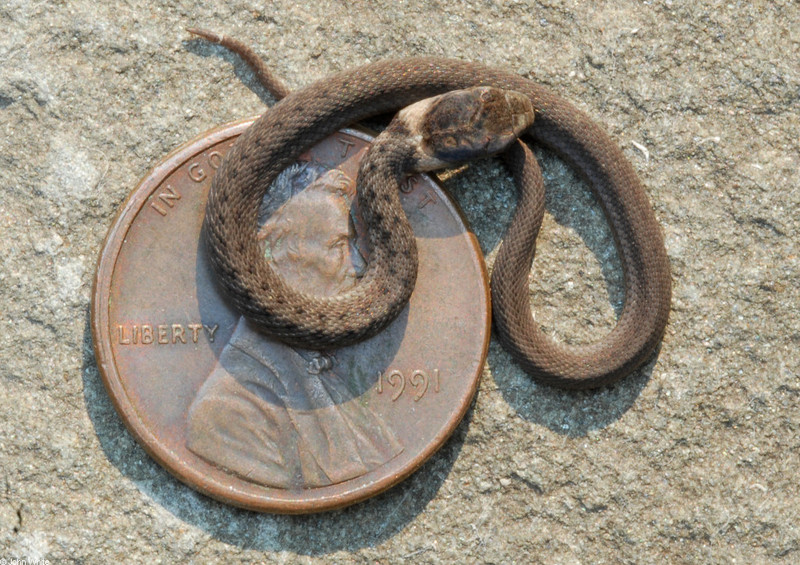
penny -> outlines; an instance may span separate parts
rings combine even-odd
[[[448,196],[428,176],[414,175],[402,187],[402,201],[418,241],[420,266],[416,287],[406,309],[384,332],[362,343],[333,351],[317,352],[293,348],[259,334],[241,317],[217,287],[203,247],[201,233],[205,204],[213,175],[235,139],[253,122],[249,120],[214,129],[170,154],[143,179],[129,197],[109,231],[97,267],[92,306],[92,327],[98,365],[108,392],[122,420],[148,453],[181,481],[218,500],[253,510],[290,513],[323,511],[345,506],[382,492],[411,474],[442,445],[461,421],[475,393],[487,352],[490,318],[487,278],[478,244]],[[357,165],[372,138],[359,130],[343,130],[317,144],[279,177],[263,201],[258,232],[265,257],[288,283],[314,295],[333,295],[354,285],[369,256],[354,196]]]

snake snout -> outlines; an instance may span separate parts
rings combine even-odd
[[[534,112],[532,104],[528,96],[515,91],[492,88],[487,88],[488,92],[483,92],[480,97],[484,105],[480,112],[473,121],[473,127],[482,132],[487,141],[484,145],[484,155],[490,155],[502,151],[529,128],[534,120]]]
[[[534,122],[535,116],[533,105],[529,97],[516,91],[506,90],[505,96],[511,115],[511,126],[515,136],[518,137],[524,133]]]

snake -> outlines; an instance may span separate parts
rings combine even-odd
[[[407,175],[502,151],[518,190],[518,202],[498,252],[491,275],[491,296],[494,325],[499,340],[522,369],[542,384],[571,389],[595,388],[613,383],[637,369],[651,358],[663,339],[671,303],[671,273],[664,238],[642,182],[620,148],[588,115],[542,84],[510,72],[477,63],[437,57],[413,57],[380,61],[342,71],[291,93],[251,48],[236,39],[206,30],[189,27],[188,32],[232,50],[252,68],[258,80],[278,101],[235,141],[212,180],[203,225],[206,249],[218,280],[240,313],[266,335],[294,346],[326,350],[353,344],[379,333],[403,310],[415,285],[418,261],[414,235],[399,201],[399,187]],[[396,112],[395,118],[375,140],[358,167],[357,196],[367,229],[370,249],[368,267],[353,288],[331,297],[320,297],[298,291],[285,283],[264,258],[255,236],[259,204],[275,178],[311,146],[344,127],[366,119]],[[545,208],[544,182],[530,143],[550,149],[581,173],[597,195],[615,239],[624,275],[624,302],[612,329],[586,345],[565,344],[547,335],[535,320],[530,303],[528,279]]]

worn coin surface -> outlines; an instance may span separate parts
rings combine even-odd
[[[92,306],[92,327],[98,364],[107,389],[123,421],[149,454],[179,479],[214,498],[248,509],[287,513],[323,511],[351,504],[383,491],[409,475],[437,450],[461,421],[475,392],[487,352],[490,318],[487,280],[480,249],[451,201],[428,176],[414,175],[403,187],[402,201],[418,241],[420,266],[417,284],[407,308],[383,333],[363,343],[333,351],[315,352],[290,347],[259,334],[233,309],[217,287],[202,244],[202,220],[211,179],[234,140],[253,122],[249,120],[217,128],[170,154],[136,187],[109,231],[98,263]],[[265,256],[289,283],[317,295],[333,295],[354,285],[369,256],[354,195],[357,166],[371,138],[358,130],[343,130],[320,142],[277,179],[262,205],[258,235]]]

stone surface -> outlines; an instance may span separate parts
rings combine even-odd
[[[0,346],[0,557],[82,562],[320,562],[439,563],[796,562],[800,553],[797,485],[800,481],[800,323],[798,319],[800,181],[800,6],[795,2],[627,1],[592,4],[578,1],[352,2],[189,2],[98,3],[5,1],[0,8]],[[103,389],[94,360],[87,315],[94,263],[115,211],[141,176],[167,152],[213,126],[260,112],[270,100],[238,59],[221,49],[190,40],[182,27],[200,24],[252,43],[292,88],[341,69],[391,56],[446,55],[502,66],[547,83],[590,113],[620,143],[647,185],[665,234],[674,276],[673,313],[660,353],[644,370],[614,387],[590,393],[566,393],[536,385],[517,369],[500,347],[493,343],[479,394],[467,418],[446,447],[407,481],[373,500],[335,513],[302,517],[259,515],[219,505],[175,481],[147,456],[123,427]],[[544,154],[549,209],[532,278],[533,304],[543,325],[561,339],[585,342],[611,326],[622,295],[618,260],[601,212],[585,186],[561,163]],[[489,162],[447,174],[446,186],[456,195],[491,261],[516,199],[503,167]]]

